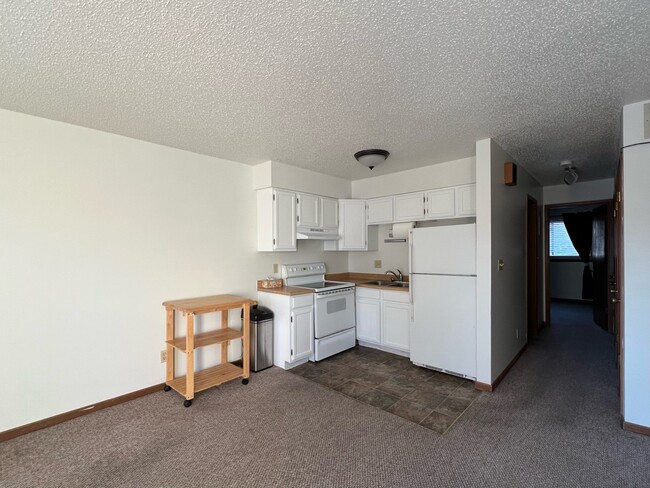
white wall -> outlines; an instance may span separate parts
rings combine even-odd
[[[254,167],[253,184],[255,189],[270,187],[289,189],[297,191],[336,198],[350,198],[351,192],[351,182],[342,178],[331,176],[273,161],[268,161]]]
[[[650,384],[649,380],[650,364],[650,328],[648,324],[648,278],[650,274],[650,255],[648,251],[650,239],[650,201],[648,197],[648,182],[650,182],[650,144],[624,149],[623,194],[623,218],[624,292],[622,305],[624,316],[623,339],[623,414],[625,422],[650,427]],[[627,145],[650,140],[643,138],[642,128],[643,120],[643,103],[624,106],[623,112],[623,144]]]
[[[544,205],[548,205],[568,203],[586,202],[590,201],[607,200],[612,198],[614,190],[614,178],[608,179],[596,180],[577,183],[573,185],[563,185],[545,186],[543,189],[543,195]]]
[[[556,299],[582,300],[582,285],[583,273],[585,264],[579,261],[550,261],[550,297]]]
[[[503,182],[503,163],[514,160],[492,140],[477,141],[477,202],[478,278],[477,283],[479,296],[478,347],[477,356],[482,371],[478,372],[478,381],[492,383],[501,373],[526,343],[527,328],[526,299],[526,222],[527,196],[531,195],[538,203],[542,203],[542,187],[522,166],[518,167],[517,186],[506,186]],[[487,373],[487,349],[480,338],[487,336],[488,316],[490,321],[490,369]],[[505,264],[503,271],[497,271],[497,262],[501,258]],[[491,297],[490,307],[485,303],[486,295]]]
[[[409,273],[408,251],[408,243],[385,243],[384,239],[388,238],[391,225],[378,225],[378,246],[377,251],[357,252],[348,252],[348,266],[350,272],[371,273],[384,273],[389,270],[393,270],[400,269],[405,276]],[[374,260],[381,260],[382,264],[380,268],[374,268]]]
[[[0,333],[4,347],[0,358],[3,374],[3,399],[0,403],[0,432],[19,426],[163,382],[165,370],[159,359],[165,337],[163,300],[226,293],[256,297],[256,280],[272,272],[272,264],[326,260],[330,272],[347,272],[347,253],[323,253],[321,241],[299,241],[297,253],[256,253],[256,202],[250,166],[0,109],[0,308],[3,312]]]
[[[470,157],[431,165],[425,167],[358,180],[352,181],[352,198],[358,198],[362,199],[445,187],[472,183],[476,182],[476,158]],[[389,159],[383,164],[391,164]]]

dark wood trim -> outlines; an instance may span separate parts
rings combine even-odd
[[[554,298],[552,297],[550,302],[567,303],[592,304],[594,300],[588,299],[580,299],[558,298]]]
[[[623,421],[622,428],[627,431],[643,435],[650,436],[650,427],[640,425]]]
[[[476,390],[491,392],[493,391],[493,388],[491,384],[483,383],[481,382],[475,381],[474,386]]]
[[[492,384],[488,384],[475,381],[474,385],[476,390],[492,392],[500,383],[506,375],[525,351],[527,348],[527,343],[522,348],[496,379],[494,381]]]
[[[0,433],[0,442],[4,441],[55,425],[77,417],[126,402],[162,390],[166,383],[162,383],[139,390],[91,405],[57,415],[5,431]]]

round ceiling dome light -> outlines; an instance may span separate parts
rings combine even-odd
[[[357,161],[371,170],[376,166],[386,160],[390,153],[388,151],[381,149],[368,149],[357,152],[353,155]]]

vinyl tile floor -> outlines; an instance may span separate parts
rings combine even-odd
[[[474,389],[474,382],[416,366],[407,358],[371,348],[358,346],[316,363],[306,363],[294,368],[289,371],[366,403],[418,424],[443,435],[482,393]]]

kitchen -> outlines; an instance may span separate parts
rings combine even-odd
[[[349,281],[352,275],[357,285],[356,306],[348,299],[331,321],[341,323],[337,336],[319,337],[318,328],[334,330],[335,326],[324,325],[328,315],[320,312],[318,303],[335,292],[336,283],[331,284],[326,294],[324,284],[316,285],[314,322],[316,331],[315,346],[307,350],[296,351],[296,344],[303,343],[294,336],[307,336],[310,332],[305,320],[305,332],[301,333],[282,316],[275,328],[282,338],[276,346],[275,365],[289,369],[309,359],[316,361],[353,347],[355,343],[354,331],[347,324],[354,325],[354,311],[356,307],[356,334],[360,344],[406,356],[410,354],[410,324],[414,316],[414,309],[423,307],[429,294],[416,286],[419,304],[414,307],[412,290],[408,285],[408,278],[402,283],[370,283],[382,277],[382,256],[409,272],[413,269],[413,258],[418,263],[424,263],[427,253],[422,249],[432,246],[423,235],[447,229],[471,228],[471,234],[457,236],[452,232],[431,238],[442,243],[437,254],[450,257],[457,240],[471,242],[463,257],[470,263],[475,263],[475,189],[472,183],[364,199],[339,199],[336,211],[337,201],[331,197],[275,188],[257,189],[258,228],[258,251],[296,250],[303,240],[322,240],[324,250],[349,251],[349,261],[356,254],[372,254],[373,268],[362,264],[361,269],[350,266],[349,273],[326,274],[325,263],[297,263],[282,267],[282,275],[288,285],[304,286],[311,281],[327,279]],[[476,379],[475,352],[463,354],[468,365],[455,369],[446,368],[445,360],[439,365],[436,358],[428,358],[428,350],[418,350],[414,362],[472,379]],[[276,291],[259,288],[258,299],[261,305],[270,305],[272,310],[290,310],[291,306],[279,304]],[[460,300],[456,308],[466,312],[463,319],[471,331],[475,330],[475,319],[467,320],[475,308]],[[475,350],[475,331],[461,336],[468,352]],[[446,343],[447,350],[459,341],[451,339],[442,341],[438,336],[435,342]],[[330,340],[341,344],[327,347],[328,353],[318,353]],[[416,342],[432,342],[424,331]],[[284,336],[284,331],[291,328],[290,342]],[[475,295],[475,282],[471,282],[470,296]],[[475,264],[470,264],[469,274],[475,274]],[[416,335],[428,328],[415,327]],[[427,310],[426,314],[435,317],[435,306],[432,312]],[[424,272],[437,273],[436,268]],[[413,248],[418,239],[422,244]],[[291,302],[305,298],[290,298]],[[454,272],[443,268],[442,273]],[[401,235],[392,235],[393,230]],[[340,240],[333,240],[339,234]]]

